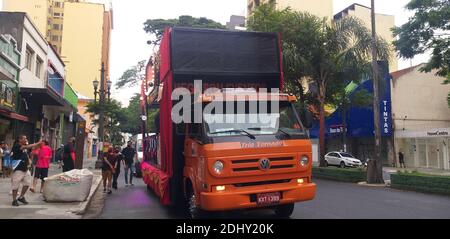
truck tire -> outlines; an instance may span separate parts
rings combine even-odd
[[[204,214],[204,213],[196,204],[196,197],[193,189],[191,185],[189,185],[187,195],[186,202],[187,210],[187,215],[189,218],[190,219],[199,219],[203,218]]]
[[[275,212],[276,216],[282,218],[289,218],[292,214],[294,210],[295,204],[293,203],[289,204],[287,204],[278,206],[276,207]]]

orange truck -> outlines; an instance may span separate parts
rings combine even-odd
[[[156,132],[150,136],[144,131],[144,158],[141,166],[144,183],[160,197],[162,204],[183,206],[192,219],[211,211],[223,211],[262,208],[273,208],[277,216],[288,217],[292,214],[296,202],[311,200],[315,197],[316,187],[311,178],[312,162],[312,148],[308,132],[311,122],[307,114],[299,114],[294,105],[296,97],[283,92],[283,78],[281,45],[279,34],[268,33],[182,28],[167,28],[162,38],[160,48],[159,77],[153,80],[152,65],[148,66],[145,86],[154,86],[145,95],[144,115],[154,107],[159,111],[155,118]]]

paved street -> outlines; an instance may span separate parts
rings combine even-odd
[[[296,204],[295,211],[291,218],[298,219],[334,219],[387,218],[391,219],[402,218],[450,218],[450,197],[397,190],[386,188],[360,186],[355,184],[343,183],[324,180],[315,180],[318,186],[318,192],[315,200],[308,202]],[[183,218],[182,213],[172,212],[169,208],[161,206],[157,197],[147,190],[141,179],[137,179],[135,187],[124,188],[123,177],[121,177],[119,189],[111,195],[107,195],[104,208],[99,218],[127,218],[131,219],[144,218],[158,219],[171,218]],[[260,210],[256,211],[242,212],[220,214],[216,216],[222,218],[274,218],[273,213],[269,210]]]

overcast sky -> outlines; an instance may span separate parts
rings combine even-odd
[[[151,47],[145,43],[150,38],[143,30],[143,24],[147,19],[164,18],[162,19],[175,18],[181,15],[191,15],[195,17],[206,17],[225,24],[231,15],[246,15],[246,6],[247,0],[111,0],[113,7],[114,19],[114,29],[112,34],[111,57],[111,80],[116,81],[126,69],[134,65],[141,60],[148,59],[152,51]],[[411,13],[404,11],[404,7],[410,0],[376,0],[376,12],[386,14],[394,15],[396,18],[396,25],[400,25],[406,22]],[[370,6],[370,0],[334,0],[334,13],[337,13],[353,3],[358,3],[363,5]],[[135,92],[140,92],[136,87],[132,89],[124,90],[113,92],[113,97],[119,100],[126,105],[130,96]],[[399,61],[399,70],[408,67],[412,64],[416,64],[425,61],[427,57],[419,57],[411,61]],[[110,0],[91,0],[91,2],[109,2]]]

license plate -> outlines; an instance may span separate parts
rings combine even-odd
[[[275,192],[271,193],[265,193],[257,194],[257,204],[259,205],[263,205],[278,204],[280,201],[281,196],[280,192]]]

